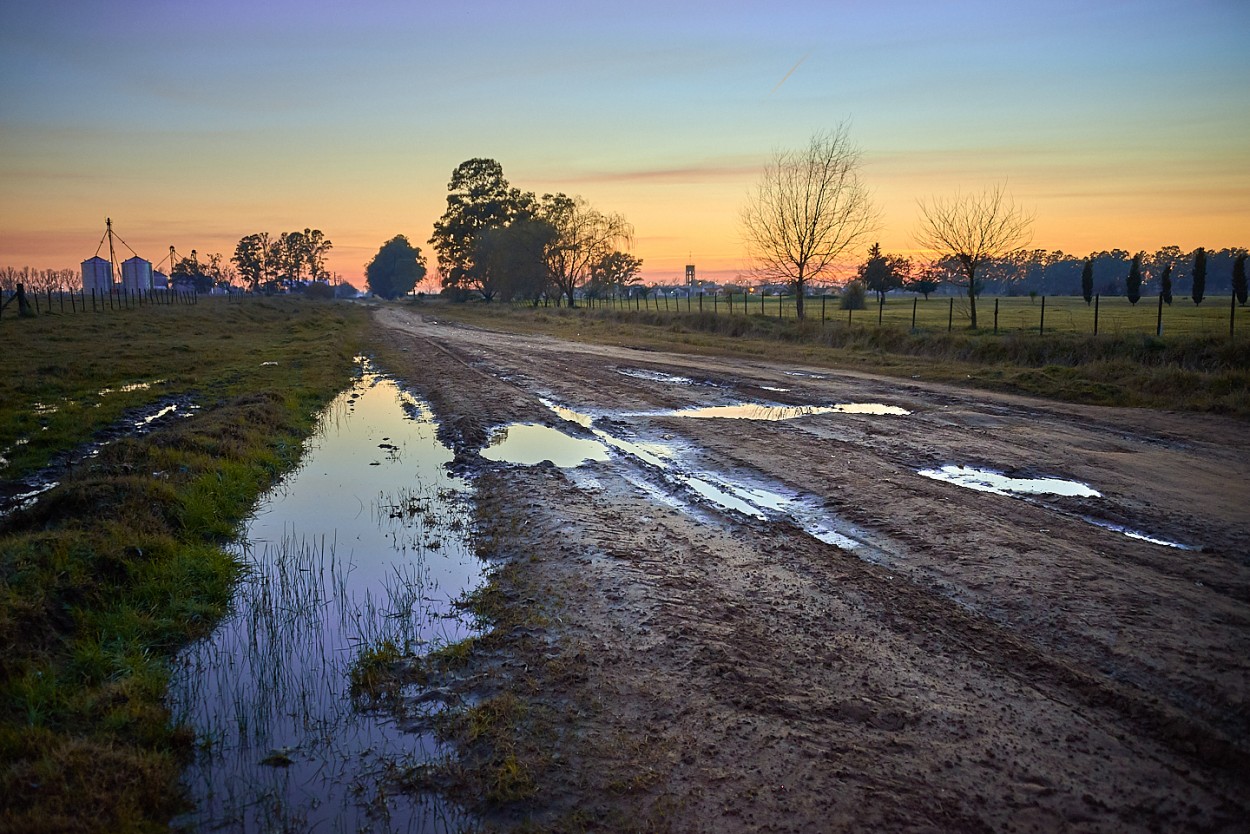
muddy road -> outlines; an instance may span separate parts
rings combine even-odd
[[[510,524],[497,556],[518,566],[509,592],[545,606],[542,626],[503,636],[474,679],[490,692],[513,691],[547,720],[544,749],[527,761],[535,788],[526,800],[482,810],[500,828],[522,820],[547,829],[715,831],[1250,831],[1250,436],[1244,424],[1215,417],[1059,404],[841,371],[572,343],[469,328],[410,311],[383,309],[376,313],[377,331],[400,377],[430,399],[466,463],[491,476],[481,498]],[[563,468],[482,461],[476,454],[497,426],[537,423],[608,448],[606,459]],[[1097,496],[979,490],[940,478],[970,477],[955,466],[1083,484]],[[774,406],[739,418],[674,413],[744,404]]]

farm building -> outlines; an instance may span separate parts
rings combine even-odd
[[[112,291],[113,275],[110,262],[98,256],[93,257],[81,263],[83,286],[83,292],[98,290],[106,293]]]
[[[151,262],[141,258],[136,255],[122,263],[122,286],[129,290],[151,290],[153,286],[153,275]]]

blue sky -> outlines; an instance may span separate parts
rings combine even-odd
[[[236,3],[153,2],[5,4],[0,19],[0,265],[71,266],[94,252],[106,214],[139,253],[156,261],[169,249],[229,252],[245,233],[318,227],[335,242],[331,267],[353,280],[382,241],[402,232],[423,247],[443,206],[450,171],[475,155],[498,159],[512,183],[527,190],[579,192],[600,209],[623,212],[636,228],[634,248],[654,280],[676,274],[689,256],[709,273],[732,274],[746,267],[737,218],[751,186],[774,149],[803,146],[812,133],[846,121],[864,154],[863,175],[883,213],[879,239],[892,252],[912,248],[917,199],[1007,181],[1016,199],[1036,212],[1033,245],[1083,254],[1096,249],[1247,245],[1250,226],[1250,3],[1234,2],[859,3]]]

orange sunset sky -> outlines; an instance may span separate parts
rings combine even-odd
[[[886,251],[913,250],[917,199],[1006,182],[1016,201],[1035,213],[1032,246],[1083,255],[1099,250],[1250,246],[1250,4],[1244,2],[678,3],[292,3],[5,3],[0,23],[0,266],[71,267],[95,253],[107,216],[136,253],[158,263],[169,250],[232,253],[240,236],[318,227],[334,242],[327,266],[360,287],[363,266],[383,241],[401,232],[425,250],[453,167],[472,156],[496,158],[512,184],[527,191],[579,193],[601,210],[623,213],[636,229],[633,247],[648,281],[675,281],[689,258],[704,277],[730,279],[747,268],[739,227],[740,207],[774,149],[804,146],[813,132],[847,122],[863,154],[862,174],[882,215],[878,238]]]

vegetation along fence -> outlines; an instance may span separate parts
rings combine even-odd
[[[1095,295],[1089,303],[1079,296],[1009,296],[977,298],[978,318],[982,331],[1005,333],[1069,334],[1226,336],[1250,338],[1250,311],[1236,304],[1234,296],[1209,296],[1200,304],[1178,297],[1169,305],[1160,298],[1143,298],[1135,305],[1122,296],[1103,298]],[[878,327],[929,332],[967,328],[970,322],[970,306],[967,296],[890,296],[883,302],[868,301],[862,308],[843,309],[840,295],[805,296],[803,313],[807,319],[856,327]],[[672,295],[660,292],[582,299],[586,308],[681,313],[711,313],[715,315],[755,315],[785,320],[798,318],[795,296],[777,296],[708,294]]]

